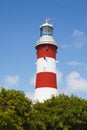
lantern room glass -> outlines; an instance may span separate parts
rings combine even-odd
[[[53,33],[53,28],[48,26],[44,26],[40,28],[40,36],[47,35],[51,35],[52,37]]]

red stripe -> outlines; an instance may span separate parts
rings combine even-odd
[[[45,57],[48,56],[46,57],[51,57],[56,59],[56,53],[57,47],[53,45],[49,44],[42,44],[36,47],[37,51],[37,58]]]
[[[56,74],[51,72],[39,72],[41,73],[37,73],[36,78],[36,88],[46,87],[57,88],[56,78]]]

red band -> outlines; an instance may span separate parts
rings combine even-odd
[[[51,57],[56,59],[56,48],[57,50],[56,46],[48,44],[44,45],[46,44],[42,44],[42,45],[37,46],[36,50],[37,48],[37,60],[38,58],[47,57]]]
[[[37,73],[36,78],[36,88],[47,87],[56,88],[57,90],[56,76],[56,74],[51,72],[39,72],[41,73]]]

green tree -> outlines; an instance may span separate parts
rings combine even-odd
[[[54,96],[50,99],[43,102],[45,103],[38,103],[40,102],[32,103],[33,102],[29,99],[28,99],[22,91],[10,90],[6,90],[5,88],[1,88],[0,95],[0,130],[87,130],[87,101],[86,99],[82,99],[76,96],[72,95],[70,97],[66,95],[62,94],[59,95],[55,97]]]
[[[30,124],[29,112],[30,114],[32,104],[31,100],[30,100],[27,98],[25,96],[23,92],[14,90],[6,90],[5,88],[1,88],[0,95],[0,130],[27,130],[27,126],[28,128]]]
[[[46,101],[43,103],[38,103],[33,106],[33,107],[36,111],[38,115],[38,119],[40,122],[44,122],[44,126],[46,130],[74,130],[72,129],[77,130],[83,130],[87,129],[87,100],[84,100],[73,95],[70,96],[70,97],[66,95],[62,94],[63,95],[60,95],[56,97],[51,97],[53,98]]]

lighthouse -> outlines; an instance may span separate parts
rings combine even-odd
[[[53,29],[54,31],[53,25],[48,23],[49,21],[49,19],[46,19],[45,23],[40,26],[40,37],[37,42],[36,45],[36,53],[37,59],[36,66],[37,64],[36,77],[35,91],[34,100],[36,101],[43,102],[48,99],[49,99],[53,96],[57,96],[57,84],[56,67],[56,58],[57,48],[58,48],[56,44],[55,39],[53,37]]]

